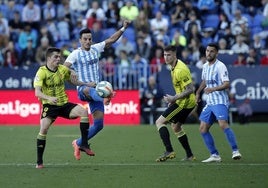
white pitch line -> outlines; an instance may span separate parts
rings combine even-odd
[[[213,166],[257,166],[268,166],[268,163],[223,163],[225,162],[217,163],[203,163],[199,162],[179,163],[172,163],[166,162],[164,163],[143,163],[145,164],[139,163],[44,163],[45,166],[202,166],[206,165]],[[35,166],[35,164],[33,163],[0,163],[0,166],[19,166],[17,167],[24,166]]]

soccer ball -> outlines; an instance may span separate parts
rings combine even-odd
[[[98,83],[96,87],[96,91],[100,97],[104,98],[109,96],[111,95],[113,91],[113,87],[112,87],[111,83],[110,83],[107,81],[102,81]]]

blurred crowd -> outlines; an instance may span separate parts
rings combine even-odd
[[[151,72],[157,72],[164,63],[163,54],[163,46],[173,43],[177,48],[178,57],[188,64],[201,68],[205,61],[204,52],[206,45],[211,42],[217,42],[220,47],[220,53],[237,54],[237,58],[231,64],[235,66],[254,65],[268,65],[268,0],[255,1],[239,0],[124,0],[120,1],[108,0],[104,1],[84,0],[8,0],[0,0],[0,67],[6,66],[15,69],[21,68],[28,69],[32,66],[45,65],[45,51],[47,47],[52,46],[61,47],[65,58],[71,51],[79,46],[79,31],[86,26],[91,29],[94,43],[104,40],[121,27],[122,20],[127,19],[132,21],[132,25],[127,30],[118,42],[102,54],[101,60],[105,65],[105,76],[113,75],[113,66],[118,65],[128,68],[134,66],[145,67],[145,65],[155,65]]]

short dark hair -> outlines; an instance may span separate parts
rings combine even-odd
[[[219,49],[219,47],[217,43],[210,43],[206,46],[213,47],[216,49],[217,52]]]
[[[61,49],[54,47],[49,47],[48,49],[47,47],[46,54],[46,58],[51,56],[53,52],[57,52],[60,53],[61,51]]]
[[[91,30],[87,28],[83,28],[85,29],[81,29],[79,33],[79,37],[81,38],[84,33],[91,33]]]
[[[171,51],[176,52],[177,49],[176,46],[172,45],[169,45],[165,47],[164,50],[165,51]]]

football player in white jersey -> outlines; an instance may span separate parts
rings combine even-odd
[[[81,47],[77,48],[69,55],[65,61],[64,65],[68,67],[72,67],[75,72],[77,76],[79,81],[86,80],[92,84],[92,88],[85,85],[77,88],[78,92],[78,96],[80,100],[88,102],[93,118],[93,124],[90,128],[88,132],[88,140],[95,136],[99,131],[103,129],[104,108],[104,104],[107,105],[109,104],[112,97],[113,97],[114,93],[110,96],[106,98],[101,98],[97,93],[95,89],[96,84],[100,81],[99,74],[99,61],[100,53],[117,41],[128,27],[130,23],[130,21],[125,20],[122,27],[107,39],[99,43],[93,44],[91,31],[87,28],[81,30],[79,34]],[[74,155],[77,160],[80,160],[80,154],[81,138],[72,141],[74,149]],[[93,150],[89,156],[95,156]]]
[[[232,158],[235,160],[241,159],[242,156],[239,152],[234,132],[232,130],[229,126],[228,121],[228,110],[229,106],[228,91],[230,84],[228,73],[228,71],[224,63],[217,59],[218,51],[218,45],[214,43],[209,43],[206,49],[206,56],[207,62],[203,65],[202,74],[202,81],[196,93],[196,102],[200,101],[200,94],[203,89],[205,94],[207,95],[206,104],[202,111],[200,115],[200,131],[203,138],[204,142],[210,153],[210,157],[202,162],[221,162],[221,158],[218,151],[215,146],[213,138],[209,131],[210,128],[215,121],[218,121],[218,124],[225,134],[228,141],[232,149]]]

